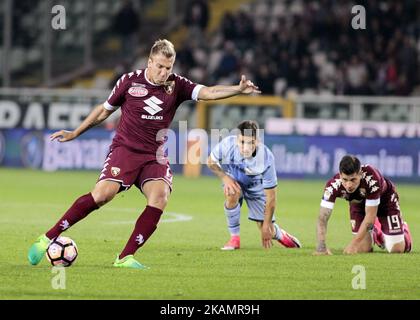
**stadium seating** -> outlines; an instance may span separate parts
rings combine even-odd
[[[27,6],[24,2],[16,1],[13,10],[14,28],[13,33],[19,35],[14,37],[11,53],[12,58],[11,71],[18,75],[25,70],[25,77],[28,77],[28,73],[32,70],[37,73],[42,67],[42,61],[45,39],[45,19],[50,17],[45,15],[45,12],[51,12],[51,10],[45,10],[45,2],[40,0],[31,2],[31,6]],[[64,0],[59,3],[64,6],[66,10],[66,28],[65,32],[53,31],[52,36],[52,49],[55,57],[66,56],[65,63],[63,65],[63,59],[52,58],[52,68],[56,74],[72,70],[83,63],[83,49],[87,25],[86,20],[87,2],[82,0]],[[110,34],[112,19],[121,6],[123,2],[108,0],[98,0],[92,2],[93,9],[92,16],[93,23],[92,28],[94,43],[99,37],[101,42],[105,43],[112,34]]]
[[[375,2],[361,1],[371,18],[367,20],[367,30],[352,30],[351,25],[353,2],[324,0],[320,1],[261,0],[244,3],[237,12],[226,14],[217,33],[209,35],[207,40],[197,44],[189,44],[187,50],[204,50],[210,58],[204,64],[199,61],[192,61],[204,70],[187,76],[197,81],[204,80],[193,76],[204,74],[209,82],[229,82],[240,69],[233,70],[231,75],[220,76],[217,71],[225,53],[225,45],[227,41],[234,43],[234,53],[238,60],[238,65],[257,81],[258,72],[262,65],[270,61],[270,73],[265,81],[273,83],[265,94],[287,94],[290,89],[303,93],[307,90],[326,91],[336,94],[361,95],[411,95],[420,90],[419,66],[420,62],[420,29],[418,25],[418,12],[415,1],[398,2],[380,1]],[[381,80],[381,73],[392,72],[391,58],[395,58],[398,69],[398,78]],[[188,64],[181,67],[184,74],[189,72]],[[404,19],[400,19],[392,12],[400,12]],[[394,50],[389,43],[394,44]],[[370,52],[372,56],[367,60]]]

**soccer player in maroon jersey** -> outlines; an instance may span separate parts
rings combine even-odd
[[[134,185],[141,190],[147,200],[147,206],[141,214],[125,247],[115,261],[114,266],[144,269],[143,265],[134,259],[134,253],[145,243],[155,230],[168,201],[172,186],[172,174],[169,164],[160,149],[164,142],[163,130],[167,130],[179,105],[186,100],[213,100],[226,98],[241,94],[261,93],[256,86],[243,75],[239,84],[232,86],[219,85],[208,87],[194,83],[172,72],[176,54],[173,44],[167,40],[157,40],[151,49],[146,70],[138,70],[122,75],[116,84],[106,102],[96,107],[74,132],[62,130],[52,134],[50,139],[65,142],[74,139],[106,119],[121,106],[121,118],[98,181],[92,191],[78,198],[58,222],[48,231],[39,237],[29,250],[28,257],[31,264],[36,265],[41,261],[50,241],[95,210],[112,200],[116,194]]]
[[[350,155],[345,155],[339,163],[339,173],[327,182],[322,199],[317,228],[317,237],[318,243],[315,255],[330,255],[331,251],[327,248],[326,243],[327,222],[332,212],[336,198],[343,198],[350,202],[350,218],[354,237],[350,243],[344,250],[344,254],[353,254],[373,251],[373,242],[382,248],[386,248],[389,253],[402,253],[411,251],[412,242],[408,224],[403,220],[399,204],[399,197],[393,182],[383,176],[377,169],[370,165],[362,165],[357,157]]]

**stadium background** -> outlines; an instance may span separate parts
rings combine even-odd
[[[155,39],[166,37],[175,43],[178,55],[175,71],[199,83],[210,85],[217,83],[237,83],[239,74],[244,73],[260,86],[264,95],[276,97],[265,101],[259,98],[207,105],[186,103],[179,109],[172,126],[177,132],[180,121],[186,121],[189,129],[197,128],[213,129],[232,128],[242,119],[256,119],[266,131],[268,144],[276,151],[278,177],[326,178],[337,169],[337,157],[346,152],[360,154],[394,180],[420,182],[419,138],[420,133],[419,26],[419,7],[417,1],[398,1],[358,2],[366,8],[366,29],[353,29],[350,21],[357,15],[350,10],[355,4],[350,1],[163,1],[64,1],[60,3],[65,9],[65,29],[53,29],[51,22],[56,15],[51,9],[55,4],[51,1],[6,1],[2,4],[2,87],[0,91],[0,165],[17,166],[46,169],[99,169],[118,116],[114,116],[100,129],[60,148],[44,142],[50,130],[75,128],[94,105],[105,100],[119,75],[145,66],[148,50]],[[179,142],[178,159],[171,159],[173,163],[183,162],[185,144]],[[58,155],[66,153],[73,154],[64,161]],[[179,173],[184,167],[174,165],[174,170]],[[197,168],[187,173],[195,175],[201,171]]]
[[[11,179],[30,194],[36,186],[25,182],[25,176],[41,180],[40,185],[55,177],[63,184],[73,175],[90,177],[93,182],[102,165],[118,119],[117,112],[100,127],[92,129],[76,140],[65,144],[50,143],[48,136],[54,130],[75,128],[95,105],[104,102],[119,75],[145,66],[149,49],[157,38],[167,38],[174,43],[177,51],[176,72],[204,85],[237,83],[241,74],[245,74],[261,88],[263,96],[231,99],[215,103],[184,103],[177,112],[172,128],[175,134],[169,142],[169,148],[176,147],[175,157],[171,158],[174,171],[179,174],[176,188],[188,192],[189,184],[199,183],[205,194],[207,186],[218,186],[205,167],[195,164],[197,154],[186,153],[198,142],[196,129],[230,129],[243,119],[256,119],[265,131],[265,142],[275,154],[280,190],[283,186],[314,192],[306,204],[293,204],[284,220],[299,230],[299,222],[294,224],[293,211],[305,210],[312,220],[308,226],[313,230],[324,180],[336,172],[339,159],[345,153],[356,153],[362,160],[378,167],[386,176],[399,183],[410,183],[402,187],[408,195],[416,194],[420,180],[420,5],[418,1],[342,1],[320,0],[313,1],[179,0],[144,0],[122,1],[100,0],[64,0],[57,3],[51,0],[3,0],[0,4],[0,61],[1,65],[0,110],[0,180],[2,187],[1,199],[6,200],[7,187]],[[352,29],[352,19],[357,15],[351,11],[356,4],[366,9],[366,29]],[[58,3],[65,8],[65,29],[53,29],[51,21],[58,14],[50,11]],[[414,211],[415,201],[402,195],[402,199],[411,204],[408,210],[416,231],[420,225]],[[224,240],[225,232],[223,213],[213,212],[217,217],[221,236],[215,244]],[[7,222],[9,212],[17,209],[5,202],[1,209],[2,220]],[[34,237],[39,230],[32,226],[26,230]],[[188,131],[178,132],[181,122],[188,127]],[[63,202],[63,209],[73,198],[69,195]],[[299,198],[289,189],[291,199]],[[315,240],[312,233],[308,239],[312,244]],[[61,175],[60,170],[69,171],[69,175]],[[52,220],[58,213],[50,211]],[[279,191],[279,199],[287,200]],[[206,158],[206,151],[197,156]],[[308,189],[306,183],[313,183]]]

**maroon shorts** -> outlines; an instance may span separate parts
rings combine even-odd
[[[114,181],[121,183],[121,190],[128,190],[133,184],[143,192],[142,188],[144,183],[151,180],[164,180],[169,186],[172,192],[172,183],[173,175],[168,161],[163,162],[156,159],[156,155],[138,153],[130,150],[122,146],[117,146],[110,151],[105,161],[103,168],[97,182],[105,180]]]
[[[384,234],[389,235],[399,235],[403,234],[403,221],[399,204],[399,197],[394,185],[387,179],[388,189],[381,197],[379,206],[377,216],[381,225],[381,228]],[[365,201],[362,202],[350,204],[350,216],[352,227],[352,232],[357,233],[365,216]]]

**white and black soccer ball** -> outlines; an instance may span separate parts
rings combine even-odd
[[[78,250],[75,242],[71,239],[63,236],[59,236],[51,241],[46,252],[47,258],[53,266],[59,266],[68,267],[73,264],[76,259],[78,255]]]

